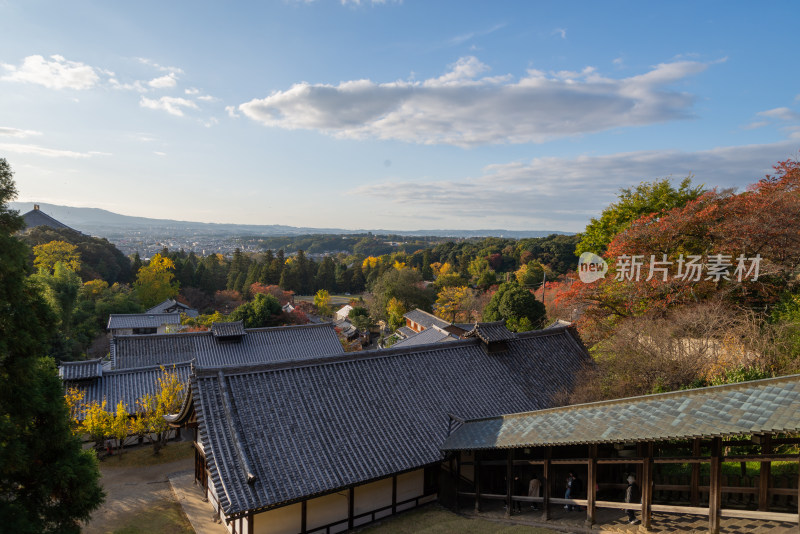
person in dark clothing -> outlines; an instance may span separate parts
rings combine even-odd
[[[573,499],[579,499],[583,497],[583,490],[582,481],[579,477],[578,474],[574,474],[573,477],[571,491],[571,495]],[[581,511],[582,507],[576,505],[575,509]]]
[[[520,475],[515,475],[513,482],[513,495],[520,496],[525,495],[525,484]],[[513,510],[522,513],[522,501],[512,501]]]
[[[629,475],[627,478],[628,485],[626,489],[624,502],[628,503],[640,503],[641,498],[638,486],[633,475]],[[634,509],[626,509],[629,524],[637,524],[637,522]]]
[[[574,476],[572,472],[570,472],[567,477],[566,482],[566,486],[565,499],[570,499],[574,498],[573,493],[573,481],[575,480]],[[569,511],[573,511],[573,506],[569,504],[564,506],[565,510]]]

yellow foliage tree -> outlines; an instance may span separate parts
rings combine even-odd
[[[326,289],[321,289],[315,294],[314,299],[314,304],[321,315],[325,316],[329,316],[332,314],[331,305],[331,298],[329,293]]]
[[[82,427],[83,431],[89,435],[91,440],[95,442],[95,448],[101,448],[106,438],[111,435],[112,422],[113,417],[106,409],[106,400],[101,403],[94,401],[85,406]]]
[[[33,246],[34,257],[34,266],[38,269],[53,273],[56,263],[60,262],[66,267],[75,272],[79,271],[81,266],[80,255],[76,246],[64,241],[52,241],[44,244]]]
[[[402,325],[405,321],[403,317],[407,310],[400,299],[393,297],[387,302],[387,309],[388,321],[391,327],[395,329]]]
[[[117,405],[115,414],[110,417],[109,427],[108,431],[110,436],[116,438],[117,442],[117,448],[118,452],[122,453],[125,438],[129,435],[131,429],[130,420],[130,415],[127,410],[125,403],[120,400]]]
[[[176,296],[178,292],[178,284],[174,280],[174,270],[175,266],[172,260],[157,253],[147,265],[143,266],[139,269],[134,287],[137,297],[144,307],[151,307],[169,298]]]
[[[444,275],[449,274],[453,272],[453,268],[451,264],[446,262],[442,264],[443,263],[437,262],[433,262],[430,266],[432,270],[435,277],[439,277],[440,275]]]
[[[401,262],[395,259],[393,267],[397,270],[402,270],[406,268],[406,262]]]
[[[158,386],[156,394],[148,394],[137,400],[137,416],[134,424],[130,427],[131,432],[147,439],[153,443],[154,449],[154,454],[159,454],[161,448],[166,446],[170,428],[163,416],[176,413],[180,410],[185,394],[185,385],[174,370],[169,372],[162,366],[162,375],[158,380]]]
[[[81,423],[83,411],[82,402],[85,397],[85,393],[72,385],[65,391],[65,399],[69,410],[71,426],[72,426],[73,434],[80,434],[83,432]]]
[[[381,262],[380,258],[372,256],[367,256],[362,263],[362,269],[373,268],[377,267]]]
[[[458,287],[454,286],[450,286],[442,289],[439,293],[435,304],[435,308],[438,315],[451,322],[455,322],[457,314],[463,309],[465,303],[470,299],[471,295],[470,288],[463,286]]]

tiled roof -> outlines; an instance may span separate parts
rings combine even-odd
[[[800,431],[800,375],[608,401],[467,421],[450,435],[441,449],[446,450],[500,448],[589,443],[608,443],[734,436],[746,434],[796,432]]]
[[[546,327],[544,328],[554,328],[562,326],[566,326],[568,327],[572,325],[572,323],[568,321],[560,319],[556,319],[556,320]]]
[[[245,336],[245,331],[243,325],[243,321],[237,321],[235,322],[218,322],[212,323],[211,328],[212,336],[219,338],[234,337]]]
[[[172,324],[180,324],[180,313],[146,313],[142,314],[110,314],[107,328],[111,330],[116,329],[147,328],[157,328],[163,325]]]
[[[477,338],[419,347],[366,351],[310,361],[224,369],[197,369],[192,381],[192,400],[198,420],[200,439],[223,510],[228,516],[279,506],[289,502],[439,461],[451,413],[463,418],[483,417],[494,413],[545,408],[563,388],[572,388],[574,375],[586,363],[586,354],[573,336],[563,329],[519,334],[502,354],[486,354]]]
[[[34,209],[24,214],[23,217],[25,222],[26,228],[31,228],[39,226],[46,226],[57,229],[71,229],[71,228],[38,209]]]
[[[331,323],[252,329],[244,329],[245,334],[240,343],[226,343],[219,340],[210,332],[199,332],[151,335],[118,336],[111,341],[111,354],[115,369],[133,368],[185,362],[196,360],[198,366],[213,366],[236,365],[311,358],[342,353],[343,349]]]
[[[491,343],[512,340],[514,337],[514,333],[508,330],[505,326],[505,322],[502,320],[493,322],[476,323],[473,327],[464,337],[477,337],[487,343]]]
[[[432,327],[410,336],[395,343],[392,347],[404,347],[451,341],[459,339],[458,337],[436,326],[432,326]]]
[[[174,299],[166,299],[166,300],[145,311],[145,313],[174,313],[172,312],[184,313],[191,317],[195,317],[199,315],[198,311],[187,305],[181,303]]]
[[[59,370],[59,374],[64,381],[71,381],[95,379],[102,376],[102,359],[94,359],[92,360],[70,362],[62,362]]]
[[[429,328],[434,325],[444,328],[452,324],[420,309],[414,309],[405,314],[403,317],[412,321],[426,328]]]
[[[403,326],[398,328],[395,332],[395,333],[400,335],[403,338],[407,338],[413,336],[417,334],[417,332],[406,326]]]
[[[158,380],[162,375],[162,369],[158,366],[151,366],[146,368],[107,371],[97,380],[89,382],[69,382],[68,387],[75,387],[85,394],[81,404],[88,404],[94,401],[101,403],[106,400],[106,410],[110,412],[115,411],[117,403],[121,401],[125,403],[130,414],[136,411],[136,401],[146,394],[156,394],[158,387]],[[185,363],[173,366],[165,366],[164,369],[171,372],[175,371],[182,382],[188,383],[191,370],[191,364]]]

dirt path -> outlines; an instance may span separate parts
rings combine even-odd
[[[122,468],[105,467],[101,463],[101,483],[106,493],[106,501],[99,510],[94,513],[90,522],[81,531],[88,534],[104,534],[116,530],[129,517],[158,504],[168,501],[177,502],[167,479],[168,474],[193,469],[193,458],[188,458],[173,462],[150,466]]]

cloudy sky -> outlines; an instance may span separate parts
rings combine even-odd
[[[149,2],[0,0],[0,155],[13,165],[21,200],[103,208],[130,215],[200,221],[405,230],[444,228],[580,231],[624,187],[655,178],[689,176],[711,187],[744,187],[766,174],[776,161],[800,155],[800,74],[795,66],[797,2],[515,2],[320,0]]]

